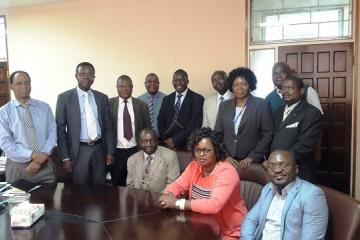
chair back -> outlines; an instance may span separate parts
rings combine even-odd
[[[347,195],[333,189],[324,186],[320,186],[325,194],[329,210],[329,220],[326,235],[326,240],[355,240],[360,239],[360,202],[354,199]]]
[[[179,164],[180,169],[180,173],[184,172],[185,169],[189,164],[192,160],[192,153],[189,151],[176,151]]]
[[[260,197],[263,186],[267,184],[270,181],[268,177],[267,173],[262,166],[263,165],[256,163],[252,163],[249,167],[244,169],[240,168],[238,170],[239,175],[240,179],[240,192],[244,200],[246,206],[249,211],[255,204],[259,198]]]

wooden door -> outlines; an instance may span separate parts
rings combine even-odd
[[[303,79],[305,83],[313,87],[318,93],[324,114],[322,120],[322,135],[321,158],[317,168],[316,177],[319,184],[329,186],[345,193],[350,193],[351,141],[352,102],[353,50],[353,43],[340,43],[336,44],[308,45],[279,47],[278,56],[278,60],[288,63],[299,75]]]
[[[0,62],[0,106],[4,105],[6,103],[10,100],[10,96],[9,85],[7,75],[8,75],[7,64],[6,62]]]

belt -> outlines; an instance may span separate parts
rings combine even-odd
[[[92,146],[100,144],[102,141],[101,137],[100,139],[98,139],[94,141],[84,142],[80,142],[80,145],[83,145]]]

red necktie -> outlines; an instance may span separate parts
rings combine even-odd
[[[126,100],[124,101],[125,105],[123,113],[123,131],[125,139],[127,139],[129,141],[131,140],[133,136],[132,129],[131,119],[127,106],[127,102]]]

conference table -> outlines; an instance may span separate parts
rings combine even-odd
[[[213,216],[187,211],[180,211],[175,209],[165,210],[159,208],[157,202],[160,194],[154,192],[110,186],[97,186],[74,185],[70,183],[56,183],[58,184],[45,186],[31,193],[30,203],[45,203],[45,215],[29,229],[12,229],[10,225],[10,217],[8,208],[0,214],[0,239],[34,239],[39,240],[44,239],[48,240],[63,239],[92,239],[96,240],[109,239],[155,239],[159,240],[178,239],[194,239],[198,240],[205,239],[219,239],[220,231],[218,224]]]

